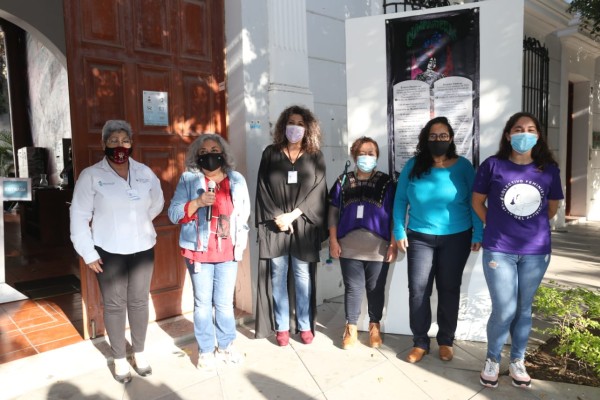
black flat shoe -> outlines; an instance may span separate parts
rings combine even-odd
[[[145,377],[151,375],[152,375],[152,370],[151,366],[149,366],[145,368],[138,368],[137,365],[134,365],[134,368],[137,374],[143,377]]]
[[[128,374],[120,375],[114,375],[115,380],[123,384],[127,384],[128,383],[132,380],[132,376],[130,372],[126,373]]]

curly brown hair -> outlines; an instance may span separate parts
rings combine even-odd
[[[285,109],[280,115],[273,131],[273,143],[276,148],[280,150],[284,148],[288,145],[288,141],[285,135],[286,126],[291,115],[296,114],[301,116],[305,125],[305,133],[301,145],[302,151],[310,154],[314,154],[320,150],[321,133],[318,121],[310,110],[301,106],[294,105]]]
[[[354,141],[350,149],[350,154],[354,160],[355,161],[356,161],[359,154],[359,151],[362,145],[366,143],[371,143],[375,146],[376,154],[377,158],[379,158],[379,147],[376,141],[370,137],[362,136]]]

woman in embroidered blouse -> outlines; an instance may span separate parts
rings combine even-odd
[[[214,368],[217,357],[231,363],[240,363],[244,358],[234,349],[232,344],[236,336],[236,325],[234,316],[233,299],[239,261],[247,244],[249,228],[247,224],[250,213],[250,200],[245,178],[233,169],[234,165],[227,142],[218,134],[203,134],[190,145],[186,155],[186,171],[181,176],[168,211],[170,220],[181,225],[179,244],[192,282],[194,294],[194,329],[199,348],[198,367],[203,368]],[[215,335],[218,346],[215,350]]]
[[[454,336],[457,325],[462,274],[471,251],[479,251],[484,226],[471,207],[471,190],[475,175],[474,166],[465,158],[457,155],[453,129],[445,117],[438,117],[429,121],[421,131],[414,157],[409,160],[402,170],[397,187],[394,205],[394,235],[397,241],[399,250],[407,253],[409,296],[409,316],[414,345],[406,359],[410,363],[417,363],[429,352],[430,342],[428,334],[431,324],[431,314],[430,298],[435,280],[438,296],[437,321],[439,329],[436,337],[440,360],[452,361]],[[405,228],[407,208],[409,218]]]
[[[290,329],[300,331],[300,339],[305,344],[311,343],[314,336],[314,324],[316,304],[315,275],[321,244],[327,234],[325,225],[327,188],[325,178],[325,161],[320,149],[320,130],[317,120],[308,109],[298,106],[292,106],[281,112],[273,133],[273,143],[264,150],[259,168],[256,199],[256,226],[258,231],[259,253],[259,270],[257,294],[256,327],[256,338],[263,338],[275,331],[277,343],[283,347],[289,343]],[[296,296],[288,296],[288,287],[293,287]],[[293,281],[293,285],[288,285],[288,280]],[[295,299],[295,305],[288,299]]]
[[[397,256],[397,247],[391,233],[393,202],[395,186],[390,176],[376,169],[379,152],[378,144],[372,138],[362,137],[354,142],[350,151],[356,167],[355,171],[340,175],[331,189],[328,221],[330,238],[330,253],[333,258],[339,258],[345,289],[344,293],[346,322],[342,343],[344,349],[352,348],[357,343],[357,327],[364,290],[366,289],[368,303],[370,347],[378,348],[381,344],[380,327],[385,298],[385,288],[389,265]]]

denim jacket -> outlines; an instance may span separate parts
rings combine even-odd
[[[239,261],[248,242],[249,227],[247,223],[250,215],[250,199],[245,179],[241,174],[235,171],[229,171],[227,175],[230,182],[231,196],[233,203],[233,211],[230,217],[230,233],[234,249],[234,260]],[[168,210],[168,215],[171,222],[177,224],[185,217],[184,208],[186,203],[196,198],[207,190],[204,173],[187,171],[181,175]],[[180,247],[194,251],[206,251],[208,247],[209,233],[209,225],[206,219],[207,207],[202,207],[197,210],[198,218],[182,224],[180,232],[179,243]]]

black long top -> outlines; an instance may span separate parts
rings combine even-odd
[[[281,151],[270,145],[263,152],[258,174],[257,192],[255,206],[256,227],[258,231],[259,247],[259,259],[270,259],[289,254],[301,260],[308,262],[318,262],[322,241],[326,239],[327,191],[325,176],[326,169],[323,154],[319,151],[313,154],[303,153],[292,163],[288,157]],[[281,214],[290,212],[298,207],[303,213],[293,224],[294,233],[281,232],[274,222],[274,218]],[[288,172],[293,170],[297,171],[297,184],[288,184]]]

